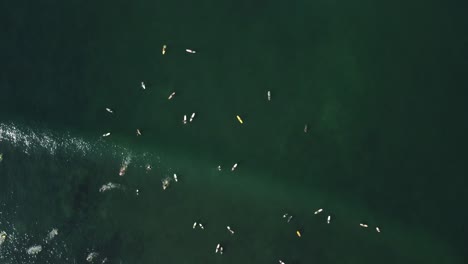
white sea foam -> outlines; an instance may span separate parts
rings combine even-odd
[[[76,155],[93,159],[97,157],[108,157],[120,160],[125,168],[132,164],[144,168],[148,163],[167,174],[172,170],[162,167],[160,156],[147,152],[136,154],[123,147],[102,139],[98,134],[94,140],[85,139],[65,133],[57,133],[45,129],[35,128],[9,123],[0,123],[0,146],[7,145],[14,147],[16,152],[21,152],[29,155],[44,152],[53,156],[57,154],[65,154],[72,157]],[[58,229],[46,230],[25,230],[23,225],[18,229],[14,223],[21,223],[16,216],[14,200],[0,202],[0,232],[4,232],[5,236],[0,236],[0,263],[16,263],[29,264],[35,263],[39,255],[42,262],[48,264],[57,263],[78,263],[84,261],[73,258],[76,254],[69,252],[68,246],[64,240],[65,236],[60,236]],[[124,189],[123,185],[117,183],[109,182],[100,188],[101,192],[119,188]],[[89,251],[91,261],[101,261],[101,257],[90,253],[97,253]],[[101,263],[108,262],[105,257]],[[3,211],[6,202],[8,208]]]
[[[121,185],[119,184],[114,183],[110,182],[108,183],[103,185],[99,190],[99,192],[103,192],[108,191],[113,189],[117,189],[121,188]]]
[[[33,235],[22,228],[17,228],[18,216],[16,215],[16,211],[9,206],[7,211],[4,202],[0,206],[0,221],[2,230],[0,230],[0,263],[13,263],[30,264],[37,263],[37,255],[40,254],[42,259],[41,263],[49,264],[58,263],[74,263],[74,259],[69,252],[65,242],[56,238],[51,241],[58,233],[58,229],[54,229],[48,233],[46,238],[49,242],[46,250],[40,243],[43,237]]]
[[[59,136],[47,131],[38,132],[28,128],[18,126],[14,124],[10,124],[0,123],[0,141],[7,142],[23,150],[25,154],[30,154],[32,150],[41,149],[45,149],[52,155],[56,153],[58,149],[66,149],[85,154],[92,149],[90,144],[81,139],[71,137],[68,135],[63,135]]]
[[[37,254],[42,251],[42,246],[40,245],[36,245],[29,247],[26,252],[28,253],[26,254],[33,255]]]
[[[55,228],[50,231],[45,239],[46,244],[47,243],[53,239],[54,237],[58,235],[58,229]]]
[[[91,154],[100,156],[107,155],[111,155],[116,157],[121,156],[125,157],[129,164],[132,155],[126,148],[106,142],[98,138],[94,141],[87,141],[81,138],[72,136],[67,133],[58,134],[44,129],[33,129],[23,126],[10,123],[0,123],[0,142],[5,142],[10,144],[27,154],[31,154],[33,151],[46,150],[49,154],[54,155],[59,151],[65,152],[68,154],[77,154],[82,156],[86,156]]]

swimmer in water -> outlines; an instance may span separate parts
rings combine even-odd
[[[137,129],[136,132],[137,136],[141,136],[142,135],[139,129]]]
[[[288,218],[287,223],[289,223],[293,217],[291,214]]]
[[[114,112],[109,108],[105,108],[107,112],[108,112],[112,114]]]
[[[143,83],[145,82],[141,82],[141,86],[145,91],[146,87],[145,84]]]
[[[195,113],[192,113],[192,114],[189,121],[192,122],[195,116]]]
[[[167,46],[165,45],[163,45],[162,50],[162,55],[165,55]]]
[[[92,262],[94,258],[95,258],[100,255],[98,254],[100,253],[94,252],[90,252],[92,253],[89,253],[86,259],[88,262]]]
[[[0,246],[4,243],[7,238],[7,233],[5,231],[1,231],[3,232],[0,232]]]
[[[136,195],[139,195],[139,189],[136,189]]]
[[[282,264],[286,264],[281,260],[279,260],[279,263]]]
[[[324,209],[319,209],[313,213],[316,215],[322,212],[323,210]]]
[[[236,163],[235,163],[232,168],[231,171],[233,171],[237,168],[238,164]]]
[[[186,124],[187,122],[187,117],[188,116],[184,115],[183,120],[183,124]]]
[[[111,133],[107,132],[109,133],[106,133],[101,136],[106,137],[107,137],[111,135]]]
[[[146,167],[145,167],[147,172],[151,170],[152,168],[153,167],[149,164],[147,164]]]
[[[199,222],[199,227],[202,229],[204,229],[204,226],[200,223]]]
[[[234,233],[234,231],[229,227],[231,226],[227,226],[227,230],[231,233],[232,236]]]
[[[177,181],[178,183],[178,179],[176,174],[174,172],[173,177],[176,183]]]
[[[119,172],[119,176],[124,176],[126,172],[127,167],[128,166],[124,165],[120,168]]]
[[[168,100],[171,100],[176,93],[174,91],[173,94],[172,92],[168,98]]]
[[[307,133],[308,131],[308,125],[306,124],[304,128],[304,133]]]
[[[267,95],[268,101],[271,101],[271,92],[269,91],[268,90]]]
[[[224,247],[220,246],[219,251],[222,256],[223,253],[223,248]]]
[[[186,49],[187,54],[188,53],[194,54],[197,52],[195,51],[190,49]]]
[[[162,180],[162,186],[163,190],[165,190],[169,187],[171,179],[172,178],[167,177],[166,178]]]
[[[0,162],[2,162],[3,158],[3,153],[0,153]]]
[[[124,175],[126,172],[126,170],[131,160],[131,159],[132,158],[128,157],[123,160],[119,173],[119,176],[124,176]]]
[[[221,171],[221,166],[219,166],[217,167],[218,171]]]

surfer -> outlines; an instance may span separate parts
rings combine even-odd
[[[239,115],[236,116],[238,120],[242,125],[243,123],[243,121]]]
[[[174,173],[173,175],[175,182],[178,182],[178,179],[176,174]]]
[[[126,172],[128,166],[131,160],[131,157],[127,157],[123,160],[122,165],[119,171],[119,176],[124,176],[124,175]]]
[[[142,135],[139,129],[137,129],[136,132],[137,136],[141,136]]]
[[[194,222],[193,225],[193,229],[195,229],[197,225],[197,222]]]
[[[120,168],[119,172],[119,176],[124,176],[126,172],[127,167],[125,164]]]
[[[322,212],[323,210],[324,209],[319,209],[313,213],[316,215]]]
[[[200,223],[198,224],[201,229],[204,229],[204,226]]]
[[[107,112],[108,112],[112,114],[114,112],[109,108],[105,108]]]
[[[330,224],[331,218],[330,214],[327,218],[327,224]]]
[[[144,82],[141,82],[141,86],[145,91],[146,87]]]
[[[183,120],[183,124],[186,124],[187,122],[187,117],[188,116],[184,115]]]
[[[268,90],[267,95],[268,101],[271,101],[271,92],[269,91]]]
[[[363,223],[360,223],[360,226],[366,228],[368,227],[368,225]]]
[[[220,165],[217,167],[218,171],[221,171],[221,166]]]
[[[163,45],[162,50],[162,55],[165,55],[167,46],[165,45]]]
[[[234,232],[230,227],[231,226],[227,226],[227,229],[233,236]]]
[[[283,219],[284,218],[288,217],[287,222],[289,223],[293,217],[294,216],[287,214],[289,213],[287,213],[283,215]]]
[[[188,53],[194,54],[197,52],[195,51],[190,49],[186,49],[187,54]]]
[[[195,116],[195,113],[192,113],[192,114],[189,121],[192,122]]]
[[[172,92],[168,98],[168,100],[171,100],[176,93],[174,91],[173,94]]]
[[[111,135],[111,133],[109,132],[107,133],[106,133],[101,136],[106,137],[107,137]]]
[[[376,230],[379,234],[381,232],[379,227],[376,227]]]
[[[286,264],[281,260],[279,260],[279,263],[282,264]]]
[[[232,168],[231,171],[233,171],[237,168],[238,164],[236,163],[235,163]]]
[[[306,124],[304,128],[304,133],[307,133],[308,131],[308,125]]]
[[[215,250],[215,253],[218,253],[220,248],[220,244],[218,243]]]

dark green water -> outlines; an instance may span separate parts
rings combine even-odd
[[[0,153],[4,153],[0,168],[0,229],[10,234],[0,249],[0,263],[86,263],[86,256],[92,251],[100,252],[95,264],[107,257],[109,263],[278,263],[279,258],[286,263],[466,263],[466,187],[467,133],[466,78],[468,45],[466,4],[438,1],[273,1],[43,1],[0,1]],[[177,173],[181,179],[164,192],[161,187],[161,178]],[[125,189],[99,193],[99,188],[108,181],[124,185]],[[117,175],[123,159],[133,157],[124,178]],[[43,250],[33,257],[25,253],[28,247],[41,243]],[[52,228],[59,228],[59,235],[47,244],[43,240]],[[197,112],[194,122],[183,126],[182,115]],[[192,229],[193,221],[203,221],[206,230]],[[224,244],[223,256],[213,253],[218,242]],[[287,212],[295,216],[289,224],[281,216]],[[225,228],[228,224],[237,232],[232,237]],[[168,45],[166,56],[161,55],[162,44]],[[229,170],[236,161],[240,164],[235,172]],[[243,117],[244,125],[238,124],[235,115]],[[134,134],[137,127],[144,133],[140,138]],[[144,165],[153,164],[153,170],[145,172]],[[272,100],[267,102],[266,91],[271,90]],[[369,225],[368,230],[358,226],[361,221]],[[177,93],[172,101],[166,99],[173,91]],[[100,138],[106,131],[113,134],[106,139]],[[185,53],[186,48],[197,50],[196,54]],[[318,208],[324,208],[323,214],[313,215]],[[103,109],[107,107],[114,109],[113,116]],[[140,88],[140,81],[146,82],[146,91]],[[326,216],[332,215],[331,224],[326,224]],[[301,239],[294,234],[300,228]]]

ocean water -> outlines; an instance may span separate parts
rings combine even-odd
[[[466,263],[466,210],[467,110],[466,103],[467,35],[466,4],[438,1],[387,2],[381,1],[232,1],[155,1],[50,1],[0,1],[0,66],[0,154],[0,231],[6,234],[0,246],[0,263],[278,263],[279,259],[287,263]],[[161,180],[176,173],[179,179],[163,191]],[[182,117],[196,112],[195,119],[184,126]],[[119,187],[100,193],[100,188],[110,182]],[[224,255],[214,254],[218,242],[224,247]],[[38,254],[27,254],[32,246],[42,246]],[[128,165],[124,176],[118,176],[123,163]],[[191,228],[194,222],[203,223],[205,229]],[[167,45],[166,55],[161,54],[162,45]],[[283,215],[287,213],[293,217],[289,223]],[[229,226],[236,232],[232,236],[225,227]],[[94,252],[98,254],[89,262],[87,257]],[[239,115],[245,123],[240,124],[235,116]],[[172,92],[177,92],[172,100],[167,99]],[[197,51],[190,55],[185,49]]]

